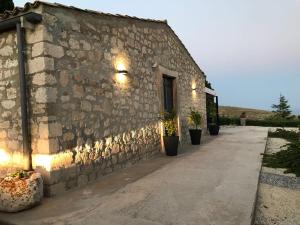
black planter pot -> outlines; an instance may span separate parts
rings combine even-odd
[[[191,141],[192,145],[200,145],[202,130],[200,129],[190,129],[189,132],[190,133]]]
[[[218,135],[219,133],[219,126],[217,125],[209,125],[209,131],[210,135]]]
[[[179,136],[164,136],[163,138],[165,150],[167,156],[175,156],[179,153],[178,152]]]

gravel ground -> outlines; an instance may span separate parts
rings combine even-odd
[[[284,169],[276,168],[278,169],[272,168],[262,167],[259,187],[258,192],[258,198],[256,206],[256,215],[254,225],[300,225],[300,190],[299,179],[293,174],[284,174]],[[268,138],[266,153],[273,153],[279,151],[280,147],[288,143],[286,140],[278,138]]]
[[[266,184],[260,184],[258,195],[258,199],[257,203],[255,225],[300,225],[300,190],[291,189],[279,187],[274,186]]]

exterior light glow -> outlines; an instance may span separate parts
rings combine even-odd
[[[122,54],[119,54],[116,58],[114,62],[114,66],[115,70],[116,70],[115,75],[116,80],[118,83],[123,85],[123,84],[127,83],[128,78],[127,74],[128,76],[129,61],[126,55]],[[125,87],[127,86],[122,86]]]
[[[125,83],[127,79],[126,74],[124,73],[120,73],[118,72],[116,76],[117,81],[120,83]]]
[[[128,72],[125,68],[125,65],[122,63],[118,63],[117,65],[117,69],[116,74],[117,72],[116,78],[119,83],[125,83],[127,79],[126,74],[127,76]]]
[[[33,166],[36,167],[41,167],[45,168],[49,173],[51,171],[52,157],[51,155],[47,155],[37,154],[33,156]]]
[[[196,93],[197,89],[196,83],[194,80],[192,83],[192,99],[195,100],[197,96],[197,91]]]
[[[196,91],[197,89],[195,81],[193,81],[192,84],[192,91]]]
[[[5,150],[1,149],[0,150],[0,165],[5,165],[9,163],[10,161],[10,157],[9,155]]]
[[[128,71],[126,70],[121,70],[117,71],[117,73],[125,75],[129,74],[128,73]]]

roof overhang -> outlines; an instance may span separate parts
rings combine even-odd
[[[204,92],[208,94],[213,96],[217,96],[217,95],[216,91],[209,88],[205,87]]]
[[[19,23],[30,22],[28,23],[35,24],[39,23],[42,21],[42,17],[40,14],[32,12],[28,12],[30,13],[21,14],[17,16],[13,17],[0,21],[0,33],[4,32],[5,31],[11,30],[16,28],[16,24]]]

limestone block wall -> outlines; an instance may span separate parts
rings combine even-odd
[[[32,31],[26,31],[27,51],[27,72],[29,89],[30,115],[33,154],[33,161],[35,168],[43,173],[46,185],[45,190],[49,196],[77,186],[81,186],[102,176],[114,170],[122,168],[135,163],[140,160],[150,158],[161,151],[161,134],[162,129],[158,117],[163,108],[162,87],[162,76],[167,74],[162,71],[170,71],[176,75],[176,108],[178,115],[178,133],[181,139],[181,144],[189,143],[187,116],[191,107],[200,111],[203,116],[203,127],[205,128],[206,115],[205,110],[204,76],[172,30],[164,23],[145,21],[141,20],[89,13],[69,8],[41,4],[39,8],[34,10],[43,15],[43,22]],[[119,69],[128,71],[128,75],[122,76],[115,71]]]
[[[12,30],[0,34],[0,157],[0,177],[17,169],[23,168],[24,162],[22,148],[22,133],[21,126],[22,124],[21,117],[19,72],[18,69],[18,58],[17,45],[16,30]],[[56,83],[55,78],[46,73],[54,69],[50,59],[46,57],[35,57],[32,53],[32,46],[50,37],[46,32],[43,25],[37,25],[33,31],[26,29],[25,37],[26,79],[28,88],[27,97],[28,103],[29,123],[33,153],[37,155],[41,153],[49,153],[50,146],[46,141],[48,138],[48,128],[47,123],[49,120],[47,111],[48,105],[40,99],[45,98],[49,98],[43,92],[47,85]],[[44,162],[38,162],[34,155],[34,165]]]
[[[1,157],[5,157],[3,151],[9,149],[17,158],[17,155],[22,155],[20,151],[22,144],[21,126],[20,107],[20,98],[18,90],[19,90],[18,67],[17,57],[16,36],[15,32],[6,32],[1,35],[0,42],[0,145]],[[0,173],[6,173],[12,169],[17,168],[21,165],[16,165],[9,162],[6,168],[0,169]]]

